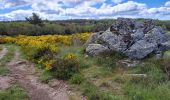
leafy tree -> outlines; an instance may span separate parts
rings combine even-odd
[[[30,23],[34,25],[37,25],[42,26],[43,25],[43,21],[42,20],[39,16],[38,14],[34,13],[32,13],[32,16],[28,17],[26,17],[26,20]]]

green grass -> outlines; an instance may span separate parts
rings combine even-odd
[[[170,58],[170,51],[167,51],[165,54],[166,56]]]
[[[126,57],[125,56],[118,53],[110,55],[109,57],[106,53],[104,56],[96,57],[91,57],[85,58],[83,54],[78,50],[77,49],[79,48],[64,48],[65,53],[66,52],[70,52],[74,53],[78,55],[79,63],[84,67],[82,67],[80,75],[73,76],[73,78],[71,78],[71,83],[74,84],[78,84],[78,87],[82,88],[78,91],[80,91],[90,100],[170,100],[170,87],[169,83],[167,70],[170,70],[170,59],[168,58],[157,60],[153,58],[141,61],[145,63],[140,65],[135,68],[122,68],[124,72],[121,71],[116,64],[116,60],[117,61]],[[122,79],[122,74],[120,73],[139,74],[147,74],[147,78],[133,77],[123,77]],[[119,87],[115,84],[120,84],[120,89],[116,90],[117,91],[112,90],[112,86],[117,88]],[[105,86],[107,90],[102,91],[101,87],[99,87],[103,85]],[[108,84],[111,80],[109,80],[113,78],[112,83]]]
[[[40,81],[44,83],[48,83],[49,81],[50,80],[54,78],[55,78],[55,73],[54,73],[50,71],[43,71],[40,76],[39,79]]]
[[[14,48],[11,44],[10,46],[6,46],[8,50],[7,54],[0,60],[0,75],[8,75],[10,73],[6,65],[7,65],[7,63],[11,61],[14,55]]]
[[[72,47],[62,47],[59,54],[60,56],[61,57],[68,53],[72,53],[76,55],[79,63],[80,69],[80,73],[78,74],[73,75],[69,81],[69,83],[74,84],[78,84],[74,86],[80,88],[81,89],[77,90],[88,98],[88,100],[122,100],[122,98],[124,97],[115,95],[109,90],[110,91],[105,91],[101,90],[99,86],[96,84],[103,84],[101,83],[94,83],[98,81],[92,81],[96,79],[103,82],[105,82],[108,80],[105,80],[106,77],[111,76],[113,71],[116,66],[116,62],[119,58],[120,59],[124,58],[124,55],[120,55],[119,53],[113,53],[111,57],[110,54],[103,54],[103,56],[99,57],[85,57],[84,52],[84,47],[74,46],[70,46]]]
[[[153,59],[148,59],[144,64],[135,68],[129,71],[132,73],[139,74],[146,74],[147,76],[146,78],[132,77],[129,79],[125,79],[125,83],[123,87],[124,88],[124,92],[130,100],[170,100],[170,88],[169,73],[166,72],[165,69],[168,71],[170,67],[170,59],[157,59],[151,58]]]
[[[26,93],[23,89],[18,86],[13,86],[11,87],[6,90],[0,91],[0,100],[29,100],[29,99]]]
[[[4,50],[3,49],[2,45],[1,47],[0,45],[0,51]]]
[[[126,58],[125,57],[125,56],[118,53],[109,54],[104,54],[103,56],[97,57],[85,57],[84,52],[84,47],[76,46],[71,46],[69,47],[61,47],[60,51],[57,57],[64,57],[66,54],[71,53],[76,54],[80,69],[80,72],[75,74],[69,79],[69,83],[73,86],[73,90],[78,89],[76,91],[87,97],[88,100],[170,100],[170,79],[168,71],[170,70],[170,59],[168,58],[161,59],[159,60],[152,58],[142,61],[143,63],[133,68],[118,68],[121,67],[115,63],[120,59]],[[54,72],[50,71],[42,71],[42,73],[40,76],[40,80],[43,82],[48,83],[50,79],[56,78],[55,70]],[[135,77],[131,76],[129,77],[121,75],[126,73],[131,74],[145,74],[148,76],[145,78]],[[169,52],[167,52],[166,55],[169,55]],[[102,89],[104,88],[105,90]]]

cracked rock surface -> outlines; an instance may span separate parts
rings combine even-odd
[[[159,26],[157,26],[155,25],[153,20],[150,20],[138,21],[134,19],[124,18],[118,18],[114,24],[105,31],[92,34],[92,35],[87,41],[85,45],[87,46],[86,51],[87,54],[93,56],[99,55],[101,53],[110,51],[114,51],[121,52],[128,56],[131,59],[135,59],[137,60],[142,59],[146,57],[150,54],[159,55],[159,57],[161,57],[165,51],[170,50],[170,44],[168,44],[168,41],[170,41],[170,34],[169,34]]]

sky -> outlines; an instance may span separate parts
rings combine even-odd
[[[116,18],[120,17],[133,18],[148,18],[164,20],[170,20],[170,0],[0,0],[0,21],[25,20],[25,17],[31,16],[33,12],[38,14],[42,19],[55,20],[77,19],[97,19]]]

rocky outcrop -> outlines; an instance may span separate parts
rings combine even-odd
[[[160,26],[157,26],[155,25],[153,20],[137,21],[133,19],[123,18],[118,18],[116,22],[107,30],[103,32],[94,33],[87,41],[85,45],[87,46],[86,51],[88,55],[92,55],[92,56],[100,54],[102,52],[112,51],[116,51],[121,52],[127,55],[129,58],[134,59],[142,59],[146,57],[150,54],[162,55],[164,52],[170,49],[170,45],[166,42],[170,41],[170,34],[166,33]]]

